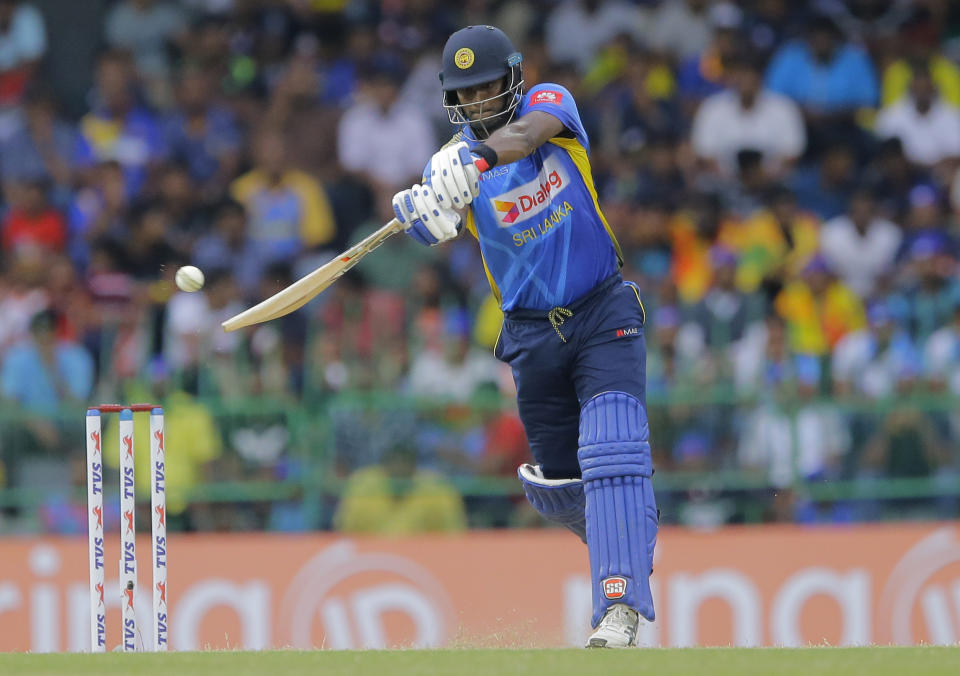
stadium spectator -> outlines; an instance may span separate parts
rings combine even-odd
[[[69,247],[70,256],[78,267],[85,269],[89,262],[91,244],[101,238],[119,239],[126,229],[131,207],[132,197],[128,191],[123,167],[117,161],[109,160],[98,163],[87,171],[87,184],[75,191],[68,212],[70,242]]]
[[[262,274],[263,262],[255,242],[247,237],[247,228],[246,213],[242,204],[228,199],[216,207],[213,216],[213,226],[210,232],[199,239],[193,248],[192,263],[201,269],[224,267],[231,270],[244,297],[252,298],[258,286]]]
[[[747,36],[752,47],[765,57],[769,57],[776,48],[784,43],[794,32],[806,7],[786,0],[765,0],[753,4],[747,18],[744,31]]]
[[[734,172],[737,153],[743,150],[753,150],[761,153],[768,170],[778,177],[787,173],[796,159],[803,153],[806,141],[803,117],[795,103],[782,95],[763,89],[762,69],[755,56],[747,53],[740,53],[726,60],[724,69],[728,89],[705,99],[694,116],[691,137],[693,148],[709,169],[730,175]]]
[[[668,53],[678,61],[695,57],[707,48],[713,35],[714,23],[710,18],[710,0],[663,0],[650,15],[647,39],[654,48]]]
[[[876,278],[893,264],[900,246],[903,235],[900,227],[877,214],[874,193],[868,188],[860,188],[851,198],[848,213],[833,218],[824,224],[820,235],[821,251],[832,270],[848,285],[863,298],[869,297],[874,288]]]
[[[2,362],[0,381],[3,397],[29,414],[52,417],[64,406],[82,407],[92,391],[95,377],[92,358],[83,347],[74,342],[58,339],[56,333],[57,318],[52,312],[44,311],[35,315],[30,322],[30,337],[9,349]]]
[[[674,86],[672,73],[656,61],[655,54],[641,52],[638,58],[628,60],[602,89],[605,99],[611,103],[603,111],[603,126],[598,132],[596,145],[600,145],[610,154],[623,153],[628,154],[658,139],[676,139],[684,130],[685,125],[680,111],[672,99]]]
[[[111,47],[128,51],[133,55],[138,72],[146,82],[155,101],[164,102],[169,93],[170,54],[174,45],[184,40],[187,26],[187,16],[178,3],[161,0],[123,0],[112,7],[105,20],[105,37]]]
[[[231,354],[239,347],[239,337],[234,333],[227,333],[221,330],[220,324],[243,309],[236,297],[233,278],[229,270],[222,268],[207,269],[204,291],[192,293],[175,293],[167,304],[166,336],[164,342],[165,351],[164,358],[167,366],[177,372],[194,371],[204,365],[208,365],[214,357]]]
[[[82,166],[89,167],[99,162],[115,160],[124,168],[128,193],[135,194],[143,188],[149,168],[166,156],[166,150],[160,121],[152,111],[138,100],[135,69],[128,53],[120,51],[108,51],[101,55],[97,65],[93,108],[80,121],[81,142],[78,153],[78,160]]]
[[[928,383],[935,392],[948,391],[955,395],[960,394],[960,302],[956,302],[952,310],[950,321],[931,334],[923,346],[923,354],[924,374]]]
[[[687,311],[689,328],[696,331],[696,342],[703,346],[703,369],[726,369],[726,352],[730,346],[743,338],[749,322],[755,318],[756,310],[751,307],[751,299],[736,287],[735,281],[737,262],[736,253],[718,244],[709,252],[713,274],[710,287],[700,301]],[[693,340],[693,331],[685,331],[688,340]]]
[[[25,95],[22,120],[6,141],[0,142],[0,175],[6,187],[11,181],[45,178],[52,181],[55,189],[54,201],[64,207],[70,202],[75,165],[74,158],[78,142],[77,133],[73,126],[58,117],[53,93],[41,87],[32,85]]]
[[[834,347],[832,358],[832,378],[834,386],[834,393],[840,396],[858,395],[878,399],[909,392],[910,388],[916,385],[923,369],[921,355],[909,333],[897,324],[889,308],[883,303],[876,303],[868,309],[868,327],[845,335]]]
[[[928,415],[911,405],[893,407],[884,417],[881,423],[874,426],[875,432],[865,445],[857,471],[860,477],[899,477],[906,478],[931,477],[940,474],[950,475],[952,460],[950,451],[944,444],[935,425]]]
[[[927,64],[921,64],[914,68],[908,95],[882,109],[876,120],[875,131],[882,138],[897,137],[901,140],[907,158],[913,163],[929,167],[946,160],[960,159],[960,108],[943,100],[937,92]]]
[[[15,258],[0,258],[4,265],[0,267],[0,315],[4,319],[0,324],[0,358],[5,355],[10,347],[29,336],[30,319],[49,305],[49,296],[46,290],[39,282],[43,279],[42,261],[33,256],[22,256]]]
[[[910,84],[917,68],[927,68],[935,87],[945,101],[954,106],[960,106],[960,68],[944,54],[940,51],[937,36],[941,28],[935,25],[935,19],[923,8],[917,7],[915,15],[901,25],[897,35],[897,40],[903,48],[901,53],[887,64],[882,73],[882,106],[887,107],[899,102],[901,98],[908,94]]]
[[[799,103],[809,115],[816,117],[832,113],[876,105],[878,95],[875,71],[867,53],[861,48],[844,40],[834,21],[823,14],[812,19],[808,25],[803,39],[789,42],[775,54],[767,72],[767,86],[772,90],[790,97]]]
[[[132,213],[129,233],[122,241],[123,258],[120,262],[121,268],[135,279],[146,281],[156,279],[164,268],[176,269],[180,256],[170,243],[169,235],[171,228],[171,214],[160,202],[148,202],[141,205]]]
[[[544,25],[545,39],[550,60],[553,64],[574,66],[583,73],[588,69],[600,49],[620,34],[628,34],[634,41],[641,42],[643,38],[644,16],[636,4],[619,0],[564,0],[548,14]]]
[[[818,255],[810,260],[799,277],[789,282],[777,296],[774,302],[775,309],[787,323],[791,349],[800,354],[825,355],[848,333],[861,329],[867,324],[862,301],[852,289],[834,276],[823,257]]]
[[[180,448],[178,453],[171,452],[165,459],[166,501],[167,518],[177,518],[187,510],[190,496],[197,491],[199,486],[212,479],[212,464],[224,455],[224,442],[210,408],[197,398],[178,388],[170,380],[170,373],[160,364],[151,371],[149,383],[130,383],[123,394],[125,399],[133,401],[150,401],[159,403],[164,408],[165,428],[165,443],[168,448]],[[102,431],[104,465],[116,472],[120,458],[119,439],[119,416],[110,416]],[[151,488],[150,453],[135,453],[135,471],[136,491],[142,495],[149,494]],[[134,439],[147,439],[149,434],[149,416],[134,416]],[[198,528],[203,528],[205,524],[194,524]]]
[[[958,267],[956,251],[951,251],[948,240],[941,233],[931,232],[914,238],[901,263],[902,272],[894,295],[905,325],[918,341],[923,341],[935,330],[949,321],[954,306],[960,299],[960,281],[957,277]]]
[[[771,192],[767,207],[754,213],[745,223],[738,248],[740,256],[737,271],[737,285],[745,291],[751,293],[761,288],[770,301],[779,291],[785,282],[797,276],[816,254],[819,248],[819,236],[820,224],[816,217],[800,209],[795,195],[786,187],[778,187]]]
[[[484,383],[496,385],[497,365],[489,352],[472,349],[470,338],[470,321],[463,311],[454,310],[447,313],[441,351],[424,349],[411,361],[409,391],[413,396],[437,398],[461,402],[468,401]]]
[[[820,363],[814,356],[797,354],[791,350],[783,321],[774,316],[758,327],[736,349],[736,381],[741,392],[752,395],[758,403],[745,417],[745,426],[737,448],[737,459],[744,470],[763,472],[773,486],[782,488],[792,485],[797,479],[812,480],[838,476],[842,457],[849,448],[849,433],[838,411],[833,406],[816,401],[821,379]],[[783,401],[798,401],[799,407],[792,416],[782,409]]]
[[[324,189],[316,179],[290,165],[285,138],[280,130],[267,128],[260,131],[254,141],[254,168],[234,181],[230,187],[231,196],[246,207],[250,239],[260,247],[260,254],[265,262],[289,261],[301,253],[327,243],[334,237],[336,229],[331,208]]]
[[[710,43],[702,52],[679,63],[677,70],[677,78],[678,90],[686,105],[691,112],[700,100],[723,89],[725,83],[727,62],[737,53],[742,37],[740,33],[743,21],[743,13],[736,5],[726,2],[710,6],[709,17],[713,33]]]
[[[344,112],[337,131],[338,158],[343,168],[360,176],[373,190],[378,204],[389,203],[389,195],[398,188],[418,180],[437,143],[429,123],[419,111],[399,99],[399,91],[404,74],[397,64],[385,62],[363,73],[356,103]]]
[[[847,204],[854,187],[855,178],[858,167],[855,150],[849,143],[838,140],[826,149],[820,162],[799,168],[788,180],[788,184],[797,196],[798,203],[824,220],[832,218],[843,213],[847,208]]]
[[[243,146],[240,130],[233,114],[229,109],[214,100],[215,87],[209,72],[195,67],[188,67],[180,74],[177,92],[177,107],[168,115],[164,126],[170,158],[188,167],[191,179],[199,185],[201,193],[208,199],[220,194],[237,172]]]
[[[3,219],[2,228],[2,249],[13,255],[22,255],[24,250],[32,248],[50,251],[64,251],[67,241],[67,233],[65,220],[63,214],[50,204],[48,195],[50,188],[47,179],[39,178],[18,185],[10,190],[13,195],[11,208]]]
[[[676,212],[670,225],[671,247],[673,254],[671,276],[680,299],[683,303],[692,304],[700,300],[709,288],[712,275],[710,249],[717,243],[732,249],[736,248],[738,224],[725,214],[719,194],[696,194],[689,209]]]
[[[901,263],[905,261],[914,243],[920,239],[935,240],[942,245],[946,252],[953,254],[958,253],[956,238],[950,234],[949,218],[945,211],[941,196],[936,187],[928,183],[921,183],[912,187],[907,193],[906,198],[908,206],[904,219],[905,229],[897,259]]]
[[[457,532],[466,528],[466,516],[462,499],[440,475],[417,468],[417,451],[405,444],[395,442],[380,464],[359,469],[347,478],[344,490],[334,518],[334,528],[345,533],[392,535],[411,534],[427,532]]]
[[[191,178],[187,167],[173,162],[167,162],[160,166],[154,174],[153,184],[155,192],[155,199],[170,216],[170,228],[166,238],[183,258],[188,260],[191,251],[199,237],[209,231],[209,214],[195,183]]]
[[[905,217],[913,199],[913,188],[928,184],[933,180],[928,171],[909,162],[904,153],[902,141],[896,137],[891,137],[879,142],[874,158],[866,172],[877,196],[880,209],[888,217],[898,222]]]
[[[16,107],[21,101],[47,49],[47,39],[45,23],[41,12],[32,4],[18,0],[0,0],[0,139],[6,139],[16,123]]]

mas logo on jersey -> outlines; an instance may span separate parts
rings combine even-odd
[[[490,199],[491,205],[499,216],[499,227],[508,227],[524,221],[536,215],[550,207],[552,198],[569,185],[570,179],[561,162],[553,156],[547,158],[537,176],[531,181],[509,191],[496,196]]]
[[[627,588],[627,582],[626,578],[619,576],[607,578],[601,581],[603,592],[606,598],[611,600],[623,598],[625,596]]]
[[[542,90],[533,95],[530,100],[530,105],[542,104],[544,103],[561,104],[564,95],[560,92],[552,90]]]
[[[639,328],[635,327],[629,327],[631,328],[616,329],[616,337],[620,338],[621,337],[637,335],[639,334]]]
[[[472,66],[475,59],[474,53],[470,48],[465,47],[458,49],[454,56],[454,60],[458,68],[465,70]]]

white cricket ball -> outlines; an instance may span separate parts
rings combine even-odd
[[[194,292],[200,290],[204,284],[204,276],[201,270],[194,266],[189,265],[178,268],[175,277],[175,282],[178,288],[186,292]]]

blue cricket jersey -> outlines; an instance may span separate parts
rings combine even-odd
[[[504,311],[519,309],[546,310],[565,305],[582,296],[619,269],[621,258],[619,246],[599,207],[589,162],[589,142],[572,95],[560,85],[543,82],[525,94],[518,109],[517,119],[531,111],[542,111],[557,117],[574,136],[553,138],[526,157],[511,164],[497,166],[481,175],[479,194],[467,211],[465,225],[478,239],[486,272],[494,294]],[[459,135],[471,146],[477,144],[467,124]]]

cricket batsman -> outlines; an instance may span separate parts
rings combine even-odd
[[[511,366],[517,390],[519,411],[536,464],[523,464],[517,473],[530,503],[545,517],[568,528],[587,544],[592,578],[593,613],[588,647],[627,647],[635,644],[639,615],[653,622],[655,615],[649,582],[658,527],[645,396],[644,311],[637,286],[621,279],[622,252],[598,204],[589,161],[589,142],[571,93],[559,84],[541,83],[524,92],[520,54],[501,30],[491,26],[470,26],[451,34],[443,50],[441,79],[444,108],[459,131],[429,162],[421,183],[394,195],[393,209],[409,235],[430,246],[457,237],[463,225],[478,239],[487,277],[505,315],[495,354]]]

